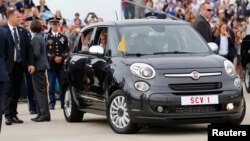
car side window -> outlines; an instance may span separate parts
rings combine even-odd
[[[82,32],[79,36],[80,36],[78,42],[77,50],[78,54],[80,52],[88,51],[88,50],[92,43],[93,37],[92,38],[93,32],[93,28],[91,29],[89,29]]]
[[[108,42],[108,28],[106,27],[98,27],[96,33],[94,40],[93,46],[94,45],[99,45],[103,47],[105,49],[106,49]]]

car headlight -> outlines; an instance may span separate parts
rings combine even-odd
[[[135,86],[136,90],[144,92],[150,89],[148,88],[150,87],[148,83],[141,81],[139,81],[135,83]]]
[[[141,63],[135,63],[131,65],[130,68],[131,72],[136,76],[144,79],[150,79],[154,78],[156,74],[155,69],[151,66],[147,64]]]
[[[235,70],[234,66],[229,60],[225,60],[224,62],[224,66],[226,71],[228,75],[233,76],[235,75]]]

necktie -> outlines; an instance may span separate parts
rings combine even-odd
[[[21,62],[21,58],[22,60],[21,56],[21,52],[19,42],[18,36],[16,30],[16,28],[13,28],[14,32],[14,40],[16,52],[16,62]]]

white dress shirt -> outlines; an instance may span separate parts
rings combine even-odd
[[[228,43],[228,37],[221,35],[220,36],[220,45],[219,54],[224,56],[228,54],[228,48],[229,50]]]
[[[18,37],[18,41],[20,39],[19,36],[17,27],[15,27],[11,26],[8,22],[8,25],[12,34],[13,40],[14,41],[15,41],[14,34],[14,28],[16,28],[17,35]],[[14,62],[16,62],[16,47],[13,48],[15,48],[14,51]]]

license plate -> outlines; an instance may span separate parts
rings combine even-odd
[[[204,95],[200,96],[182,96],[181,99],[181,105],[203,105],[212,104],[216,104],[220,103],[218,101],[218,95]]]

